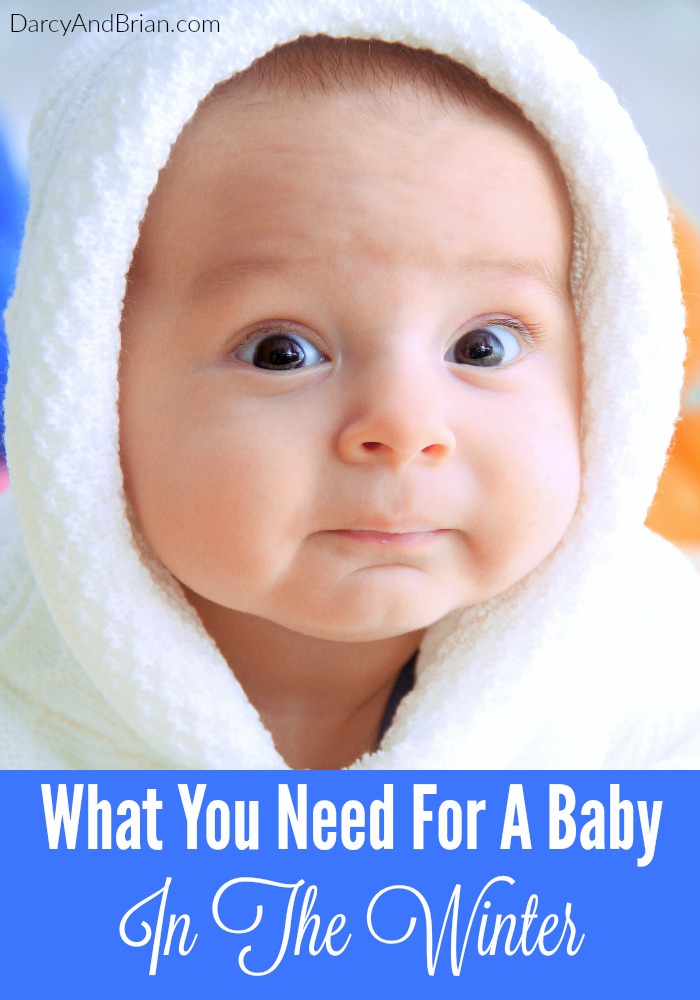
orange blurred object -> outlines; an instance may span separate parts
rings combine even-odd
[[[681,545],[700,546],[700,233],[680,210],[673,208],[674,227],[681,270],[683,293],[687,315],[686,334],[688,346],[681,419],[677,426],[668,462],[659,483],[656,496],[646,522],[652,530]]]

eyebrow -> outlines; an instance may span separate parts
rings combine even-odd
[[[456,265],[459,272],[468,274],[484,271],[494,271],[515,274],[519,274],[532,279],[544,286],[557,297],[568,296],[569,292],[569,268],[562,270],[553,260],[536,257],[521,259],[517,258],[499,259],[462,259]]]
[[[194,303],[211,291],[228,287],[236,277],[244,277],[248,275],[256,275],[262,272],[272,273],[285,270],[293,263],[297,262],[300,258],[274,254],[269,255],[249,256],[244,255],[227,260],[215,266],[196,277],[191,284],[186,299],[187,303]]]
[[[497,259],[487,258],[459,257],[446,269],[459,275],[474,274],[481,272],[499,272],[515,275],[522,275],[535,281],[558,298],[569,296],[569,269],[562,270],[553,260],[538,257]],[[319,255],[291,256],[283,254],[262,254],[248,256],[244,255],[227,260],[198,276],[191,284],[187,298],[188,302],[194,302],[213,290],[226,288],[237,277],[285,271],[304,260],[312,258],[321,261]],[[440,269],[433,259],[429,258],[428,265],[434,270]]]

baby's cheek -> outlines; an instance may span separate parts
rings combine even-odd
[[[180,495],[177,530],[171,532],[168,541],[171,571],[192,590],[226,606],[238,606],[249,596],[284,572],[306,527],[298,522],[313,509],[313,478],[301,455],[293,456],[273,434],[245,433],[245,428],[233,426],[230,434],[208,432],[198,441],[192,436],[186,441],[180,466]]]
[[[579,435],[576,423],[567,419],[555,419],[535,428],[530,435],[530,448],[523,453],[530,459],[522,467],[522,484],[519,492],[520,496],[523,542],[533,551],[533,558],[543,560],[562,538],[572,519],[580,496],[581,477]]]
[[[481,503],[474,536],[481,572],[493,581],[492,586],[498,588],[498,579],[508,587],[531,571],[551,553],[566,532],[578,503],[581,483],[578,420],[567,406],[547,407],[545,398],[540,395],[538,403],[513,409],[501,423],[494,417],[489,448],[483,454],[482,475],[480,479]]]

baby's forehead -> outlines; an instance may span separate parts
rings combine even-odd
[[[399,131],[421,132],[422,123],[442,118],[482,118],[506,130],[514,131],[539,150],[552,166],[552,181],[568,204],[568,193],[561,171],[548,143],[514,103],[490,86],[487,81],[465,65],[433,51],[377,40],[304,36],[273,49],[242,72],[218,84],[204,99],[174,147],[177,154],[186,146],[188,156],[207,157],[207,143],[217,146],[219,133],[235,127],[242,147],[248,142],[257,142],[256,125],[275,118],[284,130],[285,108],[305,102],[325,105],[327,112],[325,127],[332,128],[339,107],[349,107],[360,117],[372,116],[383,123],[395,122]],[[233,115],[243,107],[254,113],[233,119]],[[387,134],[380,129],[377,142]]]
[[[404,273],[407,259],[418,270],[452,272],[461,260],[504,261],[516,272],[532,273],[559,290],[567,285],[572,230],[568,201],[555,166],[539,145],[484,116],[446,113],[429,122],[417,112],[413,99],[404,96],[394,115],[366,111],[374,96],[287,93],[278,99],[240,97],[236,91],[202,107],[182,138],[150,201],[132,273],[172,275],[179,268],[181,279],[196,287],[222,272],[256,271],[263,279],[273,258],[322,262],[324,268],[355,273],[357,261]],[[538,211],[549,219],[523,235],[523,223]]]
[[[342,248],[323,231],[347,226],[347,217],[335,219],[334,198],[355,200],[369,227],[391,209],[386,199],[411,210],[416,202],[406,184],[407,177],[421,185],[434,184],[436,209],[418,218],[435,256],[434,237],[449,197],[465,197],[465,187],[455,176],[435,170],[458,135],[482,131],[488,143],[500,143],[504,161],[525,150],[525,159],[539,161],[540,170],[523,169],[517,185],[536,202],[542,191],[557,203],[563,232],[571,231],[571,210],[563,177],[545,142],[514,106],[468,69],[444,57],[387,43],[302,38],[267,54],[247,71],[218,85],[203,102],[182,133],[152,195],[130,276],[171,265],[165,261],[182,239],[174,224],[197,193],[204,210],[186,222],[192,234],[206,225],[215,230],[224,219],[229,229],[221,239],[200,241],[210,257],[216,244],[225,248],[244,229],[253,243],[264,244],[266,223],[282,233],[299,232],[300,242],[315,243],[340,259]],[[541,270],[568,284],[570,244],[565,241]],[[499,164],[496,159],[492,185],[497,195],[479,208],[485,230],[500,211]],[[259,208],[248,213],[248,227],[240,225],[246,205]],[[460,156],[473,159],[473,147],[463,146]],[[395,171],[396,187],[383,183]],[[452,194],[458,184],[462,193]]]
[[[536,147],[551,164],[554,182],[569,203],[565,182],[550,146],[517,106],[468,67],[438,53],[395,43],[317,36],[300,38],[271,50],[244,71],[218,84],[204,99],[174,146],[174,154],[198,159],[208,155],[207,145],[216,147],[221,133],[234,127],[242,148],[257,141],[256,126],[275,118],[284,130],[286,108],[305,103],[326,105],[328,129],[333,127],[339,107],[351,107],[359,118],[374,117],[383,123],[394,122],[399,130],[420,132],[422,123],[441,118],[481,118],[520,135]],[[241,109],[254,112],[234,118]],[[380,131],[378,140],[387,133]]]

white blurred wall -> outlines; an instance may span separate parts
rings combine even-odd
[[[649,149],[652,159],[671,193],[692,212],[696,222],[700,224],[700,0],[530,0],[531,4],[571,38],[611,85],[630,114]]]
[[[573,39],[615,89],[635,121],[669,190],[700,220],[700,0],[530,0],[534,6]],[[130,2],[120,5],[118,0],[0,0],[0,115],[10,130],[15,161],[22,165],[29,118],[47,71],[69,42],[56,35],[10,34],[10,13],[23,13],[28,17],[70,17],[79,12],[87,18],[129,10]]]

